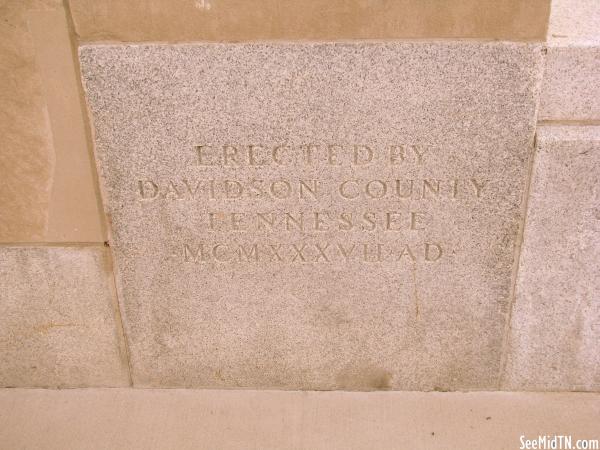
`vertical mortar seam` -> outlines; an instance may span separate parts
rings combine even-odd
[[[498,378],[497,389],[502,390],[508,361],[509,345],[510,335],[511,337],[513,312],[516,301],[517,287],[519,272],[521,265],[521,259],[529,208],[529,204],[535,159],[537,151],[537,123],[533,141],[533,147],[529,161],[526,181],[523,195],[522,218],[519,228],[514,250],[515,258],[511,275],[511,286],[508,309],[502,343],[500,363]]]
[[[510,342],[512,327],[513,312],[516,301],[518,278],[521,266],[521,260],[529,207],[534,168],[537,151],[537,135],[539,123],[538,119],[540,107],[542,91],[542,85],[545,74],[547,48],[544,44],[540,50],[542,54],[542,59],[540,62],[540,71],[537,82],[537,95],[535,112],[533,117],[534,131],[532,142],[532,147],[528,163],[521,208],[522,215],[514,248],[514,256],[513,267],[511,273],[511,285],[509,295],[509,302],[506,315],[502,340],[498,378],[496,388],[498,390],[502,390],[505,382],[506,370],[508,362]]]
[[[80,65],[78,55],[78,35],[76,31],[69,0],[63,0],[63,6],[70,38],[71,50],[74,66],[75,66],[80,108],[84,124],[87,146],[87,150],[89,155],[94,187],[98,209],[101,215],[100,221],[102,234],[109,240],[112,234],[109,221],[104,206],[102,191],[98,169],[95,157],[95,150],[93,138],[93,129],[91,123],[91,113],[85,99],[85,94],[82,82]],[[133,380],[128,337],[125,330],[122,311],[123,307],[116,280],[115,269],[115,263],[114,253],[110,245],[107,254],[110,267],[109,283],[111,288],[114,305],[116,324],[122,338],[122,342],[124,351],[124,356],[126,360],[129,386],[133,388]]]

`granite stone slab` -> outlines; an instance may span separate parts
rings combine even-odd
[[[110,283],[111,273],[107,252],[103,247],[0,247],[0,387],[60,387],[129,386],[127,361],[114,293]]]
[[[552,0],[548,29],[548,40],[551,42],[556,42],[564,40],[581,39],[592,39],[600,37],[600,3],[596,0]]]
[[[565,40],[549,44],[540,103],[539,119],[544,120],[569,120],[573,121],[590,120],[600,120],[600,36],[594,40]]]
[[[303,389],[477,389],[497,387],[511,295],[515,245],[522,219],[522,200],[532,148],[543,52],[538,44],[451,42],[363,43],[128,45],[85,45],[80,48],[82,74],[93,119],[95,143],[106,209],[112,220],[111,244],[116,260],[117,285],[124,304],[124,324],[130,347],[135,386],[232,387]]]
[[[519,390],[600,391],[600,133],[600,126],[544,126],[539,129],[536,154],[512,322],[510,351],[504,387]]]

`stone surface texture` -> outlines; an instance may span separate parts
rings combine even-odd
[[[33,11],[28,13],[28,22],[36,49],[36,63],[42,79],[52,135],[55,162],[52,174],[52,185],[48,208],[48,221],[44,240],[48,242],[105,242],[104,219],[100,214],[101,210],[95,169],[92,164],[92,146],[86,130],[85,104],[82,93],[77,62],[76,53],[71,45],[71,40],[64,11],[60,9],[55,11]]]
[[[520,448],[520,436],[535,440],[538,436],[571,435],[573,447],[578,439],[598,439],[598,424],[600,420],[600,394],[564,393],[422,393],[388,392],[384,393],[240,391],[124,389],[51,390],[0,390],[0,440],[6,448],[28,450],[93,449],[97,450],[198,449],[316,449],[471,449],[502,450]]]
[[[512,322],[511,348],[505,385],[510,389],[600,391],[600,264],[600,142],[600,126],[544,126],[539,129],[528,210]]]
[[[314,0],[299,2],[295,0],[263,0],[256,2],[240,0],[130,0],[126,2],[115,0],[70,0],[70,5],[77,33],[83,41],[237,41],[282,39],[287,40],[305,39],[320,40],[355,39],[436,38],[483,38],[517,40],[528,39],[545,40],[551,0],[429,0],[425,2],[421,0]]]
[[[60,1],[56,0],[42,1],[3,2],[0,8],[3,21],[0,26],[0,76],[4,81],[0,89],[0,145],[3,150],[0,155],[0,240],[5,241],[42,239],[45,234],[52,172],[54,163],[51,134],[40,76],[36,66],[34,45],[27,26],[26,15],[28,8],[35,7],[48,9],[57,7]]]
[[[553,0],[548,35],[548,48],[539,115],[541,120],[570,121],[593,121],[600,120],[600,3],[596,0]]]
[[[549,45],[546,60],[546,66],[541,97],[539,119],[544,120],[600,120],[600,37],[594,41],[580,41],[558,42]]]
[[[566,39],[596,39],[600,34],[600,3],[596,0],[552,0],[550,17],[549,21],[548,38],[549,42],[556,41],[560,41]]]
[[[135,384],[139,386],[208,386],[301,389],[492,389],[498,386],[502,348],[511,294],[514,248],[522,218],[522,198],[533,138],[542,56],[540,45],[515,43],[409,42],[402,43],[298,44],[91,45],[79,48],[82,72],[94,123],[96,151],[113,230],[112,243]],[[233,144],[239,153],[225,165],[222,149]],[[373,162],[356,166],[367,159],[365,145],[373,149]],[[317,193],[312,195],[298,180],[302,180]],[[301,213],[304,217],[303,231],[298,230]],[[261,212],[271,223],[258,219]]]
[[[105,240],[91,158],[91,147],[86,136],[82,99],[73,50],[61,1],[5,1],[0,7],[1,16],[0,71],[4,82],[0,91],[0,174],[0,242],[101,242]]]
[[[116,306],[110,285],[111,273],[105,249],[101,247],[71,247],[67,248],[39,247],[0,247],[0,385],[4,387],[58,387],[129,386],[127,363],[120,326],[117,322],[115,310]]]

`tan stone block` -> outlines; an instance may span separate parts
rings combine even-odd
[[[49,198],[54,161],[52,146],[52,139],[41,81],[35,61],[35,50],[31,36],[27,27],[26,13],[29,8],[56,8],[61,4],[58,0],[46,1],[18,1],[4,2],[0,8],[2,19],[0,27],[0,77],[3,81],[0,86],[0,170],[0,241],[42,240],[46,231]]]
[[[571,436],[572,449],[580,439],[597,439],[600,420],[600,394],[567,393],[439,393],[389,392],[381,393],[240,391],[125,389],[27,390],[0,390],[0,440],[6,448],[29,450],[51,450],[176,449],[180,450],[215,449],[331,450],[398,449],[426,450],[435,449],[473,449],[500,450],[525,448],[520,440],[537,440],[538,436]]]
[[[94,119],[96,149],[113,224],[117,274],[123,302],[135,381],[140,386],[212,386],[305,389],[490,389],[499,385],[501,355],[511,294],[514,250],[521,221],[522,198],[533,140],[542,57],[539,44],[456,42],[286,44],[94,45],[80,48],[83,74]]]
[[[0,242],[103,242],[105,238],[97,197],[88,141],[86,135],[79,84],[67,25],[60,1],[10,1],[2,5],[2,17],[0,53],[3,84],[0,90],[0,146],[4,149],[0,153]]]
[[[0,247],[0,385],[8,387],[50,387],[125,386],[129,384],[127,362],[111,280],[112,275],[105,249],[101,247]]]
[[[600,126],[543,126],[539,130],[528,211],[523,243],[512,323],[511,348],[504,387],[521,390],[555,390],[600,391],[600,264],[600,142]]]
[[[113,40],[122,41],[232,41],[281,39],[286,40],[304,39],[321,40],[353,39],[436,38],[481,38],[517,40],[526,39],[545,40],[551,0],[431,0],[427,1],[417,0],[310,0],[306,1],[286,0],[265,0],[249,2],[244,0],[145,0],[71,0],[70,4],[77,33],[83,41]]]
[[[103,242],[106,238],[103,221],[100,210],[95,175],[95,168],[92,164],[91,145],[86,134],[86,120],[75,51],[72,47],[64,11],[60,10],[48,12],[29,12],[28,17],[31,31],[36,48],[36,60],[42,79],[52,132],[55,161],[49,205],[48,222],[45,240],[51,242]]]

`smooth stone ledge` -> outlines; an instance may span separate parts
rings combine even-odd
[[[600,142],[600,126],[543,126],[538,129],[537,145],[516,291],[508,365],[504,387],[509,389],[530,390],[600,391],[600,264]]]
[[[60,450],[95,449],[223,449],[399,449],[516,449],[521,447],[520,437],[536,439],[540,436],[567,435],[574,439],[599,439],[600,394],[474,393],[410,393],[402,392],[374,393],[177,390],[99,389],[54,391],[53,390],[0,390],[0,441],[5,448]]]
[[[243,0],[155,0],[150,4],[145,0],[130,0],[126,2],[117,2],[110,0],[73,0],[69,2],[77,34],[84,41],[214,41],[289,40],[391,39],[404,38],[460,38],[526,40],[545,40],[551,0],[454,0],[450,3],[446,0],[398,0],[394,1],[380,0],[361,1],[353,0],[313,0],[306,2],[291,0],[262,0],[258,2]]]

